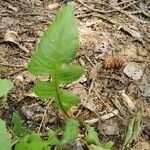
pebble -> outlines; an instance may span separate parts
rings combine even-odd
[[[142,75],[143,75],[143,71],[140,66],[136,63],[135,62],[132,62],[128,63],[125,67],[123,71],[127,76],[134,80],[138,80],[141,79]]]

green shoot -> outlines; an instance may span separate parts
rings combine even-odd
[[[112,150],[112,148],[114,144],[114,142],[110,141],[106,143],[104,143],[104,144],[100,142],[98,135],[98,133],[93,129],[95,128],[88,125],[86,125],[87,131],[85,138],[85,140],[89,149],[92,150]]]
[[[74,105],[77,105],[79,102],[79,97],[69,92],[60,89],[60,84],[67,84],[78,79],[82,76],[84,72],[83,68],[78,65],[72,64],[71,62],[74,58],[79,47],[79,40],[78,33],[75,16],[74,15],[74,10],[73,6],[69,5],[71,6],[67,6],[60,11],[56,17],[55,21],[50,25],[40,41],[37,46],[36,52],[33,55],[29,64],[28,65],[28,70],[33,74],[37,76],[46,76],[44,75],[50,76],[50,81],[45,82],[43,81],[37,81],[35,85],[34,90],[35,94],[42,98],[46,99],[50,99],[55,98],[57,107],[59,108],[68,116],[67,112],[68,112],[70,108]]]
[[[142,110],[137,112],[136,112],[134,116],[133,117],[129,119],[126,129],[126,131],[124,135],[124,139],[123,137],[124,141],[123,146],[125,147],[132,142],[133,142],[134,139],[136,141],[139,135],[140,135],[141,129],[142,112]]]

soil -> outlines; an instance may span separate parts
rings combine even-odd
[[[122,136],[124,132],[127,121],[137,110],[143,109],[142,125],[142,132],[138,141],[134,143],[143,142],[150,142],[150,55],[150,5],[149,1],[143,0],[138,1],[134,0],[129,1],[121,0],[98,0],[90,1],[80,0],[72,1],[68,0],[62,1],[34,0],[1,0],[0,5],[0,78],[7,78],[14,82],[13,88],[7,97],[8,107],[1,105],[0,110],[0,118],[6,121],[9,128],[12,128],[11,119],[13,112],[17,111],[25,121],[26,126],[38,132],[45,109],[49,103],[41,100],[34,95],[33,88],[36,78],[27,71],[27,65],[31,56],[34,52],[37,44],[49,24],[51,24],[55,17],[55,15],[65,4],[72,3],[75,5],[75,14],[77,18],[80,40],[80,47],[75,62],[81,65],[85,68],[85,75],[78,81],[70,85],[67,85],[62,88],[71,90],[81,97],[81,105],[70,110],[70,114],[76,117],[82,117],[94,126],[99,133],[102,143],[110,140],[115,141],[114,149],[119,150],[122,146]],[[41,135],[45,135],[45,132],[50,128],[57,128],[61,126],[66,119],[55,107],[52,101],[48,108],[40,131]],[[74,149],[72,147],[68,149]]]

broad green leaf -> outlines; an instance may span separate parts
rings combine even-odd
[[[11,150],[11,146],[10,139],[9,139],[7,131],[6,126],[4,121],[0,119],[0,150]]]
[[[72,106],[76,105],[80,102],[80,98],[79,97],[75,95],[70,92],[62,91],[64,90],[59,90],[59,95],[61,102],[63,106],[66,111],[67,112]],[[60,109],[60,105],[57,99],[57,105]]]
[[[66,124],[65,126],[64,137],[61,142],[60,145],[64,145],[69,144],[77,139],[78,135],[79,122],[77,120],[73,119],[69,119]]]
[[[62,65],[59,70],[59,75],[60,73],[59,78],[59,80],[62,82],[66,83],[70,83],[76,80],[77,80],[83,75],[84,71],[82,67],[78,65],[68,64],[70,65],[64,64],[66,65]]]
[[[49,145],[58,145],[60,143],[58,139],[57,138],[56,133],[52,130],[50,129],[48,133],[48,141],[47,141]]]
[[[30,62],[28,66],[29,71],[33,74],[36,75],[46,75],[55,74],[57,69],[58,65],[62,65],[63,63],[67,63],[71,61],[74,57],[76,53],[76,51],[79,47],[78,31],[77,30],[76,20],[74,14],[74,10],[73,6],[67,6],[61,10],[56,17],[55,21],[50,25],[44,35],[40,41],[38,45],[35,53],[32,57]]]
[[[10,81],[5,79],[0,79],[0,97],[1,97],[7,94],[11,89],[13,85],[14,84]]]
[[[90,144],[100,145],[99,138],[98,139],[98,134],[94,129],[94,127],[90,127],[89,125],[86,125],[87,131],[85,139],[87,143],[87,144],[91,145]]]
[[[36,95],[43,98],[48,99],[55,97],[56,93],[55,95],[55,87],[53,83],[51,82],[37,81],[34,87],[34,91]]]
[[[24,136],[28,133],[30,132],[30,130],[26,128],[23,124],[24,121],[22,120],[17,112],[14,112],[12,118],[12,122],[14,126],[13,129],[14,133],[19,137]]]

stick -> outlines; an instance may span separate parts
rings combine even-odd
[[[40,133],[41,128],[45,118],[47,111],[52,103],[53,101],[54,100],[50,100],[47,105],[43,115],[42,118],[40,125],[38,129],[38,133]]]

